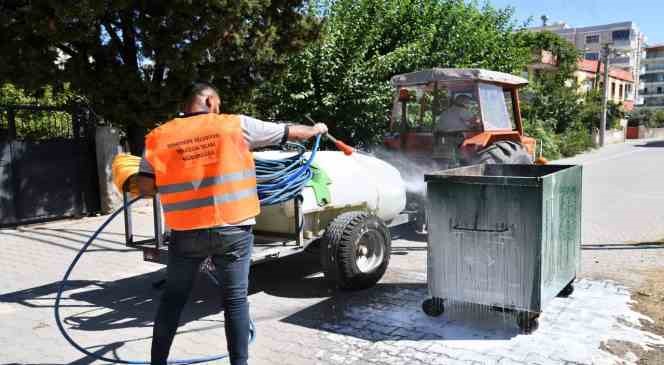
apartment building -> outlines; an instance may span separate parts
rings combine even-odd
[[[645,55],[642,61],[643,65],[641,71],[640,82],[641,80],[641,87],[640,94],[643,100],[642,106],[648,108],[664,109],[664,43],[649,46],[645,48]]]
[[[603,45],[609,43],[616,52],[608,58],[611,69],[618,67],[631,73],[635,84],[628,96],[628,100],[640,101],[639,92],[639,77],[641,69],[641,61],[645,38],[633,21],[583,27],[571,27],[564,23],[556,23],[546,26],[532,28],[533,32],[546,30],[557,34],[573,43],[582,53],[585,60],[596,61],[600,60]]]

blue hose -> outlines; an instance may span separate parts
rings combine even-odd
[[[102,361],[124,364],[145,364],[149,365],[151,361],[139,360],[128,360],[107,358],[91,352],[86,349],[74,341],[67,332],[62,323],[60,315],[60,303],[71,273],[78,262],[89,246],[114,218],[127,207],[141,198],[139,197],[130,201],[127,205],[116,210],[92,235],[79,251],[69,266],[59,286],[56,296],[54,307],[54,311],[56,323],[59,330],[65,339],[75,348],[84,354]],[[228,357],[228,354],[215,355],[189,359],[178,359],[168,361],[168,364],[194,364],[224,359]],[[250,335],[249,342],[252,343],[255,339],[255,327],[252,320],[250,323]]]
[[[295,198],[313,175],[311,165],[319,148],[320,142],[320,134],[315,139],[314,147],[308,160],[305,160],[304,153],[307,151],[303,145],[293,143],[289,144],[300,151],[294,156],[280,160],[262,159],[255,158],[257,185],[258,194],[261,205],[272,205],[281,203]]]
[[[261,205],[274,205],[295,198],[312,176],[311,165],[314,159],[320,143],[320,134],[316,139],[312,152],[308,160],[304,160],[305,147],[299,144],[290,144],[300,150],[297,155],[281,160],[256,159],[257,188]],[[85,355],[107,362],[125,364],[150,364],[150,361],[140,360],[128,360],[108,358],[91,352],[74,341],[63,326],[60,314],[60,303],[71,273],[83,254],[97,237],[120,212],[140,199],[138,196],[111,214],[107,219],[93,234],[78,252],[66,271],[57,291],[54,307],[54,313],[57,327],[63,336],[72,346]],[[228,357],[228,354],[215,355],[189,359],[181,359],[169,360],[168,364],[178,365],[187,364],[194,364],[220,360]],[[255,340],[255,324],[250,320],[250,333],[249,344]]]

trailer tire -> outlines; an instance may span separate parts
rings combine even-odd
[[[444,304],[444,300],[440,298],[429,298],[425,300],[422,304],[422,309],[425,314],[432,317],[437,317],[443,314],[445,310]]]
[[[507,140],[502,140],[494,143],[478,152],[477,164],[532,164],[533,160],[524,147],[518,142]]]
[[[325,277],[331,284],[338,288],[348,290],[356,290],[365,289],[373,286],[382,278],[389,264],[391,247],[391,239],[389,230],[383,221],[374,215],[359,211],[353,211],[339,215],[329,225],[321,241],[321,261]]]

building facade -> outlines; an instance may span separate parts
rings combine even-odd
[[[664,44],[659,44],[646,47],[644,57],[642,61],[643,65],[641,71],[640,82],[641,80],[641,87],[640,94],[643,100],[642,106],[646,108],[664,109]]]
[[[628,97],[638,103],[642,101],[638,94],[640,89],[639,82],[639,77],[641,70],[642,55],[645,41],[645,36],[640,31],[634,22],[630,21],[585,27],[571,27],[564,23],[557,23],[547,26],[531,28],[535,31],[550,31],[557,34],[573,43],[577,49],[581,51],[585,60],[598,61],[602,58],[602,47],[607,43],[617,52],[609,57],[609,63],[612,69],[618,67],[631,73],[635,84]]]
[[[626,112],[634,109],[633,91],[634,89],[634,79],[632,73],[621,68],[611,67],[609,74],[608,96],[608,100],[621,104]],[[599,61],[582,60],[578,62],[578,67],[574,74],[576,83],[579,87],[579,92],[590,92],[598,81],[599,90],[603,90],[603,85],[604,65],[600,64],[598,74],[598,67]],[[595,79],[599,76],[599,80]]]

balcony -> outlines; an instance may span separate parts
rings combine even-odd
[[[644,92],[642,91],[638,94],[641,96],[645,97],[664,96],[664,90],[662,91],[652,91]]]
[[[642,59],[642,64],[652,64],[663,63],[664,65],[664,55],[660,55],[662,56],[652,57],[646,57]]]
[[[650,69],[642,70],[641,75],[651,74],[664,73],[664,67],[657,69]]]
[[[633,66],[632,58],[628,56],[623,56],[625,57],[618,57],[610,58],[609,60],[609,64],[612,65],[622,65]]]

